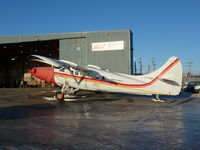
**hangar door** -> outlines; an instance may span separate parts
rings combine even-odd
[[[77,64],[86,65],[87,65],[87,59],[86,42],[86,38],[82,37],[84,38],[76,38],[64,39],[60,40],[60,48],[59,46],[60,52],[60,59],[65,59],[63,60],[71,61]]]

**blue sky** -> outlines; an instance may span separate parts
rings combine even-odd
[[[39,34],[50,33],[74,32],[93,31],[115,30],[126,29],[131,29],[134,34],[133,37],[134,56],[136,60],[141,57],[143,60],[144,71],[147,71],[147,65],[151,63],[152,58],[156,59],[157,67],[161,66],[170,56],[178,56],[182,61],[185,73],[189,70],[186,65],[187,62],[193,62],[192,72],[200,75],[200,0],[0,0],[0,36],[13,35]]]

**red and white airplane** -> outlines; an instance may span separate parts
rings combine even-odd
[[[47,82],[52,83],[61,87],[62,88],[58,97],[61,101],[63,100],[65,95],[70,95],[74,93],[79,90],[86,90],[106,92],[110,92],[125,93],[143,95],[155,95],[157,101],[162,101],[159,99],[159,95],[177,95],[180,93],[182,82],[182,66],[179,58],[175,57],[171,57],[162,67],[155,71],[151,73],[144,75],[130,75],[121,73],[113,72],[106,70],[100,68],[100,67],[92,65],[85,66],[81,66],[69,61],[63,60],[58,60],[38,55],[32,55],[33,59],[31,60],[42,62],[51,65],[51,67],[35,67],[28,71],[32,74],[32,75]]]

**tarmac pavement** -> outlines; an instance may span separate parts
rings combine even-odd
[[[200,149],[200,94],[181,93],[178,97],[167,97],[168,99],[166,103],[153,102],[150,97],[121,94],[101,94],[81,93],[89,96],[78,101],[60,103],[56,101],[47,101],[43,97],[53,97],[52,89],[25,88],[27,89],[0,89],[0,150],[31,150],[35,149],[48,150],[63,150],[67,149],[88,150],[98,149],[103,150],[138,150],[147,150],[191,149]]]

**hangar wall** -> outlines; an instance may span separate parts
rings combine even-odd
[[[130,74],[134,73],[133,72],[133,59],[132,36],[132,32],[129,30],[121,30],[119,31],[111,31],[89,32],[85,32],[81,33],[76,37],[72,38],[68,38],[59,40],[60,55],[60,59],[62,59],[74,62],[78,64],[84,65],[93,64],[91,65],[96,65],[103,68],[107,68],[113,71],[118,72]],[[98,49],[94,49],[94,45],[98,47]]]

